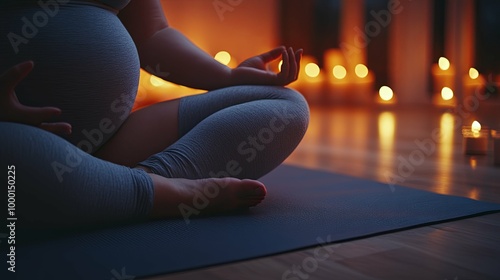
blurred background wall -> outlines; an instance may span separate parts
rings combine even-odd
[[[268,50],[277,46],[280,42],[278,19],[279,19],[279,2],[274,0],[162,0],[164,10],[170,25],[184,33],[204,50],[214,55],[219,51],[225,50],[232,54],[237,61],[241,61],[246,58]]]
[[[315,89],[324,97],[339,89],[344,90],[341,86],[359,82],[359,78],[354,75],[356,64],[366,65],[370,73],[363,82],[369,86],[362,89],[375,98],[383,85],[391,88],[398,103],[407,104],[435,103],[453,106],[467,98],[474,90],[480,87],[495,86],[492,95],[498,95],[496,85],[500,78],[500,1],[492,0],[264,0],[161,0],[170,25],[181,31],[204,50],[213,55],[221,51],[229,52],[232,58],[231,67],[249,57],[266,51],[279,45],[285,45],[304,49],[305,63],[312,62],[317,64],[322,73],[313,81],[307,77],[300,83],[293,84],[301,89],[310,100],[312,87],[306,84],[311,81],[322,85]],[[341,64],[347,74],[341,85],[331,79],[333,64]],[[445,86],[452,90],[454,96],[449,100],[443,100],[440,93]],[[440,57],[446,58],[450,65],[447,69],[437,68]],[[478,72],[478,78],[473,79],[468,76],[471,69]],[[346,87],[345,91],[353,91],[352,87]],[[333,100],[342,101],[342,97]]]

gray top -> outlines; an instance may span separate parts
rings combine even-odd
[[[120,10],[124,8],[132,0],[74,0],[53,0],[53,2],[64,5],[64,4],[79,3],[86,2],[90,4],[103,4],[115,10]],[[29,5],[38,5],[39,0],[0,0],[0,7],[15,7]],[[47,6],[51,5],[51,1],[41,2]]]

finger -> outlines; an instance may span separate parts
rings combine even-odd
[[[43,123],[39,125],[40,128],[52,133],[60,135],[68,135],[72,133],[72,126],[68,123],[58,122],[60,123]]]
[[[265,53],[263,53],[259,55],[264,62],[267,63],[272,61],[280,57],[280,56],[285,50],[285,48],[281,46]]]
[[[286,83],[288,83],[287,84],[291,82],[295,76],[297,71],[296,66],[295,58],[295,54],[292,48],[291,47],[289,48],[288,49],[289,63],[290,65],[289,72]]]
[[[296,60],[297,70],[296,74],[294,78],[294,81],[298,79],[298,77],[300,70],[300,64],[303,52],[303,49],[300,49],[296,51],[295,56]]]
[[[0,76],[0,87],[4,90],[8,91],[8,92],[12,91],[19,82],[28,75],[28,74],[33,68],[35,64],[31,61],[27,61],[16,65],[5,72]]]
[[[50,121],[52,118],[57,116],[61,114],[61,110],[59,108],[51,107],[45,107],[41,108],[25,106],[20,104],[17,111],[20,115],[19,118],[23,123],[33,125],[38,125],[42,123]]]
[[[279,83],[283,83],[286,82],[288,75],[289,75],[290,67],[288,52],[285,50],[284,52],[283,50],[282,57],[283,63],[281,68],[281,72],[278,74],[279,82]]]

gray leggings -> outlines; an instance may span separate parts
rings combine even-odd
[[[257,179],[276,167],[293,151],[302,138],[308,125],[309,115],[307,104],[302,96],[289,88],[266,86],[237,86],[209,92],[205,94],[183,98],[180,103],[179,110],[179,135],[181,139],[162,152],[152,156],[140,164],[150,168],[152,172],[170,178],[186,178],[193,179],[211,177],[232,177]]]
[[[289,155],[302,139],[308,125],[309,113],[304,97],[291,89],[269,86],[239,86],[212,91],[201,95],[185,97],[180,101],[179,116],[179,140],[163,151],[152,156],[139,164],[149,167],[153,172],[169,178],[199,178],[216,177],[259,178],[279,165]],[[125,167],[101,160],[86,153],[64,139],[34,127],[19,124],[0,122],[1,167],[5,168],[14,166],[15,172],[16,215],[28,226],[71,226],[140,219],[146,217],[151,209],[154,193],[151,179],[144,171]]]

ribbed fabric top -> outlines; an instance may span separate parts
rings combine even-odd
[[[86,2],[90,4],[103,4],[115,10],[120,10],[124,8],[131,1],[129,0],[81,0],[44,0],[0,0],[0,7],[13,7],[27,5],[33,5],[46,6],[57,5],[55,4],[61,5],[75,3],[84,3]]]

